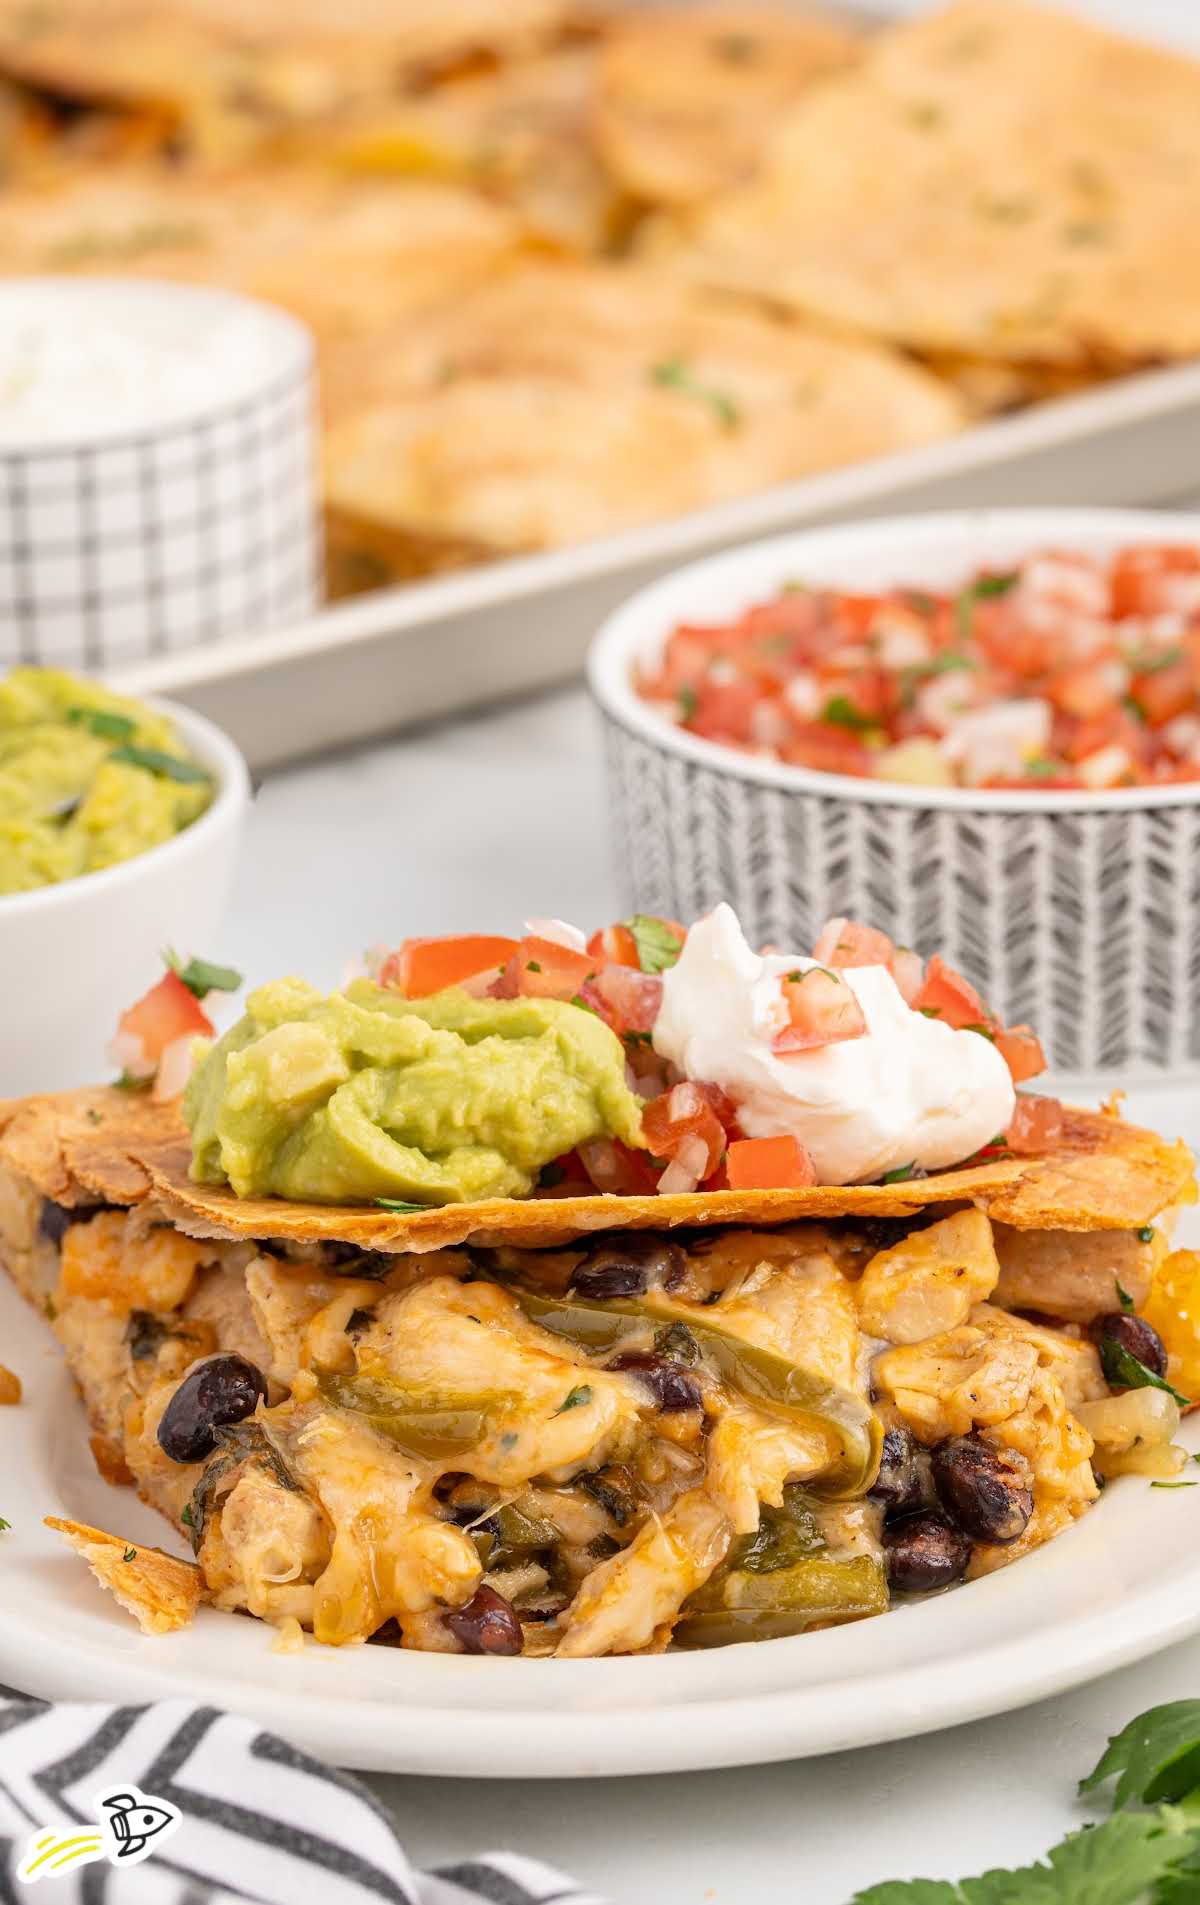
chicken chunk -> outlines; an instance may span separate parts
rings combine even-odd
[[[915,1231],[871,1258],[856,1288],[859,1318],[864,1331],[894,1344],[912,1344],[965,1323],[973,1305],[991,1295],[1000,1273],[990,1222],[984,1212],[973,1208],[958,1212],[922,1230]]]
[[[832,1465],[840,1452],[836,1436],[814,1423],[782,1420],[748,1407],[730,1405],[722,1408],[708,1439],[707,1493],[722,1507],[737,1534],[750,1534],[758,1527],[760,1502],[779,1507],[786,1482],[818,1476]]]
[[[1165,1254],[1165,1242],[1157,1229],[1147,1241],[1136,1231],[1017,1230],[998,1222],[993,1228],[1000,1272],[993,1296],[996,1303],[1010,1309],[1030,1310],[1067,1321],[1085,1324],[1119,1307],[1118,1286],[1132,1299],[1135,1308],[1141,1309],[1150,1291],[1156,1262]]]
[[[327,1528],[318,1506],[306,1495],[286,1488],[258,1466],[247,1465],[224,1501],[201,1546],[201,1560],[218,1607],[244,1608],[259,1618],[276,1621],[291,1617],[310,1627],[313,1620],[314,1582],[328,1564],[330,1552]]]
[[[975,1427],[999,1423],[1025,1407],[1038,1366],[1038,1353],[1034,1344],[973,1324],[965,1324],[916,1344],[897,1346],[877,1356],[873,1365],[873,1378],[881,1395],[894,1403],[905,1423],[922,1443],[933,1444],[949,1436],[966,1435]]]
[[[660,1630],[673,1621],[689,1596],[705,1583],[726,1555],[734,1530],[721,1508],[701,1489],[686,1492],[662,1517],[647,1520],[630,1546],[601,1564],[587,1576],[564,1620],[564,1632],[557,1649],[558,1656],[572,1658],[635,1652],[650,1646]]]
[[[786,1263],[762,1261],[705,1313],[707,1319],[723,1331],[781,1355],[843,1388],[865,1395],[862,1345],[852,1287],[825,1249],[817,1249]]]

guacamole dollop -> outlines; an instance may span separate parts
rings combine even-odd
[[[186,753],[169,720],[141,704],[59,670],[17,667],[0,682],[0,895],[30,891],[125,861],[174,836],[209,806],[214,790],[210,775]]]
[[[193,1140],[192,1176],[200,1182],[228,1182],[238,1196],[273,1194],[312,1203],[362,1202],[384,1197],[432,1205],[530,1193],[542,1167],[584,1141],[606,1135],[641,1145],[641,1103],[625,1083],[624,1051],[616,1035],[592,1012],[569,1003],[545,999],[479,1000],[456,988],[412,1001],[363,979],[328,997],[294,977],[263,986],[249,997],[245,1016],[199,1059],[183,1107]]]

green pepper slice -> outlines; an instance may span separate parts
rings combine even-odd
[[[373,1377],[324,1375],[320,1381],[320,1391],[327,1402],[365,1416],[373,1427],[413,1459],[438,1461],[452,1458],[475,1446],[487,1432],[489,1413],[484,1398],[451,1396],[442,1393],[425,1395]],[[485,1400],[499,1405],[508,1399],[497,1396]]]
[[[703,1647],[799,1634],[816,1623],[845,1622],[885,1612],[890,1602],[882,1564],[867,1555],[836,1559],[814,1554],[789,1568],[761,1574],[735,1569],[718,1575],[688,1601],[672,1639],[681,1647]]]
[[[601,1302],[574,1296],[556,1297],[512,1285],[512,1293],[526,1315],[544,1329],[595,1353],[618,1346],[633,1321],[685,1323],[704,1358],[727,1385],[759,1406],[812,1420],[838,1433],[843,1453],[841,1462],[819,1492],[836,1498],[858,1496],[870,1486],[877,1472],[882,1435],[880,1422],[866,1401],[777,1354],[720,1330],[703,1310],[662,1296]]]

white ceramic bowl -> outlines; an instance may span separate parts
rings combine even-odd
[[[721,621],[770,596],[791,579],[870,592],[897,584],[953,589],[982,565],[1004,566],[1039,548],[1059,547],[1103,555],[1132,542],[1200,542],[1200,515],[1090,509],[1013,509],[916,516],[807,531],[741,548],[681,569],[635,595],[604,624],[591,649],[588,677],[605,725],[616,866],[629,907],[691,920],[725,897],[736,907],[752,938],[807,949],[826,917],[844,915],[874,923],[925,954],[938,950],[971,977],[1006,1021],[1036,1026],[1057,1069],[1078,1072],[1195,1067],[1200,1060],[1200,783],[1084,794],[927,789],[833,775],[754,758],[682,731],[638,696],[631,681],[633,665],[653,663],[679,621]]]
[[[114,1031],[118,1016],[162,972],[161,953],[166,946],[219,959],[221,950],[216,936],[227,905],[251,789],[246,764],[232,741],[205,719],[167,700],[147,703],[170,718],[191,753],[212,772],[217,787],[213,802],[201,817],[172,839],[116,866],[28,893],[0,896],[0,1098],[100,1081],[112,1074],[104,1049]]]

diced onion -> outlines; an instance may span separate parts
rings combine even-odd
[[[669,1164],[660,1177],[657,1187],[658,1194],[666,1195],[695,1192],[700,1180],[697,1175],[687,1169],[680,1159],[676,1159]]]
[[[553,917],[525,920],[525,930],[528,935],[541,938],[578,953],[586,953],[587,941],[582,931],[565,921]]]
[[[195,1034],[188,1033],[170,1043],[164,1050],[158,1065],[151,1092],[151,1099],[157,1103],[167,1102],[180,1096],[187,1084],[192,1071]]]
[[[106,1048],[107,1056],[118,1070],[130,1078],[143,1079],[152,1077],[157,1069],[155,1061],[147,1057],[143,1040],[137,1033],[119,1031]]]

